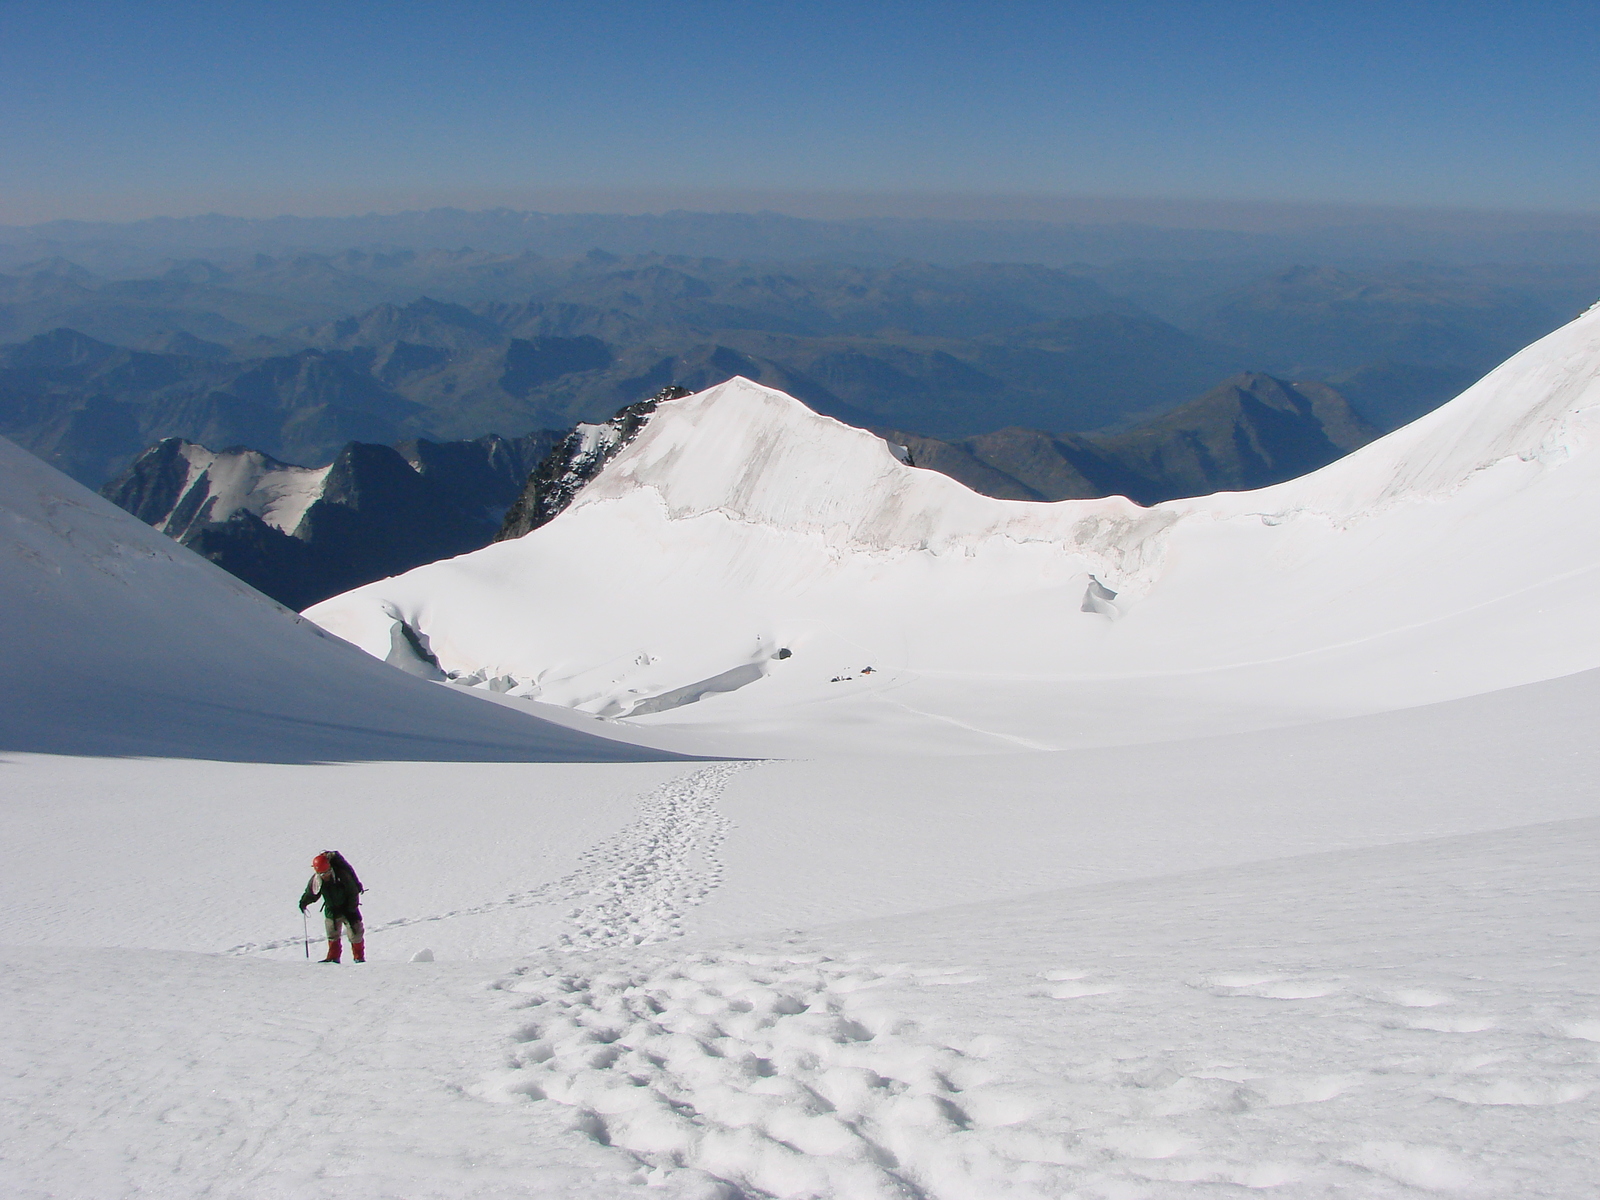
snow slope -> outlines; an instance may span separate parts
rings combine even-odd
[[[1600,311],[1592,311],[1517,355],[1446,407],[1314,474],[1261,491],[1171,502],[1146,510],[1120,498],[1040,504],[983,498],[941,475],[903,466],[880,439],[815,414],[785,395],[740,379],[666,404],[557,519],[525,537],[367,586],[307,610],[309,618],[374,654],[388,653],[398,618],[420,632],[446,669],[528,696],[654,729],[674,725],[725,751],[774,754],[893,747],[945,752],[1131,743],[1271,726],[1433,703],[1600,666],[1600,631],[1591,620],[1600,591],[1600,458],[1591,452],[1600,396]]]
[[[0,689],[0,749],[83,754],[191,756],[258,761],[309,761],[329,759],[525,760],[635,760],[663,755],[603,736],[603,726],[590,733],[472,700],[375,662],[264,597],[10,443],[0,439],[0,613],[5,615],[4,687]]]
[[[1257,1191],[1280,1197],[1587,1197],[1600,1164],[1600,974],[1593,953],[1600,826],[1600,672],[1458,701],[1281,731],[1072,753],[744,764],[246,764],[12,756],[0,769],[0,1016],[0,1191],[19,1196],[821,1198],[1210,1197]],[[294,911],[308,846],[347,849],[366,878],[371,963],[360,969],[306,964]],[[193,857],[207,872],[190,882],[175,864]]]

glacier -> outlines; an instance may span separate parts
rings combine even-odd
[[[1600,516],[1591,502],[1600,461],[1590,454],[1599,399],[1600,313],[1592,311],[1523,351],[1443,408],[1315,473],[1271,488],[1140,507],[1120,497],[1049,504],[983,498],[942,475],[904,465],[881,439],[811,412],[793,398],[742,379],[664,404],[555,521],[520,538],[369,585],[306,610],[310,619],[380,658],[390,655],[397,621],[425,635],[442,668],[459,676],[513,680],[510,694],[614,718],[713,752],[787,755],[896,748],[950,753],[1128,744],[1270,727],[1437,702],[1600,667],[1600,640],[1592,621]]]

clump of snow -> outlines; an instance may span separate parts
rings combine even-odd
[[[1443,1148],[1426,1146],[1415,1146],[1393,1141],[1377,1141],[1360,1144],[1345,1157],[1347,1161],[1395,1181],[1428,1191],[1456,1191],[1470,1186],[1473,1181],[1471,1173],[1456,1156]]]

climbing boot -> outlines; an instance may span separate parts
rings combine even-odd
[[[336,964],[341,962],[342,950],[342,944],[339,940],[329,939],[327,955],[321,962],[324,963],[332,963]]]
[[[365,961],[364,956],[364,941],[356,941],[351,944],[353,962],[362,963]]]

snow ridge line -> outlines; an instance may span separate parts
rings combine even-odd
[[[369,926],[370,930],[386,930],[540,904],[574,904],[566,916],[575,929],[560,935],[553,949],[571,951],[648,944],[680,936],[686,910],[704,902],[723,880],[723,866],[716,853],[733,824],[715,806],[732,777],[755,763],[742,761],[714,764],[668,782],[641,796],[636,820],[581,853],[578,868],[559,879],[497,900],[431,915],[404,917]],[[230,956],[259,953],[298,945],[301,937],[264,942],[246,942],[223,951]]]

